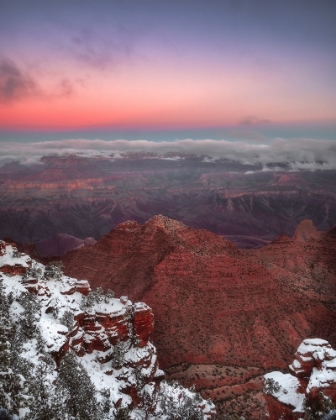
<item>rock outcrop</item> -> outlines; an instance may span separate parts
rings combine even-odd
[[[332,409],[332,404],[336,404],[336,352],[326,340],[314,338],[303,340],[295,354],[294,360],[289,367],[291,372],[290,374],[284,374],[280,372],[272,372],[265,375],[265,396],[267,403],[271,420],[277,420],[281,418],[285,420],[296,420],[310,415],[321,416],[313,418],[321,418],[322,414],[326,414]]]
[[[312,240],[317,240],[321,238],[323,232],[319,232],[316,228],[311,220],[305,219],[307,220],[302,221],[297,227],[295,233],[293,237],[293,240],[297,242],[306,242]]]
[[[18,252],[14,245],[0,241],[0,279],[1,293],[5,290],[9,300],[2,303],[15,318],[14,322],[20,321],[26,328],[30,325],[31,331],[23,331],[25,341],[20,349],[23,358],[29,358],[32,372],[49,353],[55,361],[54,372],[43,380],[52,382],[48,386],[53,387],[60,367],[64,358],[70,351],[78,357],[93,380],[98,398],[104,393],[108,396],[107,404],[110,416],[115,415],[118,408],[123,407],[131,410],[136,418],[142,418],[151,414],[151,419],[161,419],[166,401],[175,409],[179,409],[182,400],[188,404],[196,398],[194,393],[179,386],[175,388],[163,381],[165,374],[159,367],[156,349],[150,340],[154,327],[154,316],[151,308],[143,302],[133,303],[125,295],[116,300],[110,290],[105,296],[100,288],[93,292],[87,280],[79,280],[63,275],[58,265],[43,266],[24,254]],[[198,397],[195,409],[206,419],[212,419],[216,413],[214,405]],[[10,401],[12,397],[10,391],[6,399]]]
[[[115,289],[117,293],[126,292],[132,300],[143,300],[153,308],[156,318],[156,327],[152,337],[159,351],[160,364],[166,368],[172,378],[177,377],[186,384],[195,382],[204,395],[213,398],[218,407],[227,406],[230,399],[238,400],[247,389],[254,399],[256,418],[260,417],[262,380],[259,375],[272,367],[285,368],[291,356],[303,338],[309,335],[323,334],[332,342],[336,342],[335,332],[332,326],[335,313],[335,303],[336,272],[332,256],[336,246],[335,238],[326,233],[319,239],[309,238],[304,243],[285,236],[260,249],[247,251],[240,250],[224,238],[203,230],[196,230],[163,216],[156,216],[143,225],[133,222],[123,223],[99,240],[95,245],[68,252],[62,259],[67,274],[88,278],[92,285]],[[241,401],[239,408],[249,419],[254,417],[246,402]]]

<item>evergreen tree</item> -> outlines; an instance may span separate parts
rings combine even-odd
[[[100,391],[102,398],[102,400],[100,404],[100,408],[103,414],[108,415],[112,407],[110,389],[104,389]]]
[[[63,417],[59,417],[59,408],[57,402],[57,395],[55,395],[54,390],[50,387],[50,383],[48,380],[48,375],[54,370],[54,362],[50,356],[51,355],[43,354],[40,359],[38,364],[34,370],[34,374],[30,381],[29,388],[29,392],[32,397],[29,407],[30,411],[24,420],[56,420]]]
[[[196,394],[189,395],[183,387],[177,382],[173,381],[171,385],[175,390],[175,396],[177,393],[178,398],[166,394],[164,387],[159,396],[159,400],[162,410],[162,414],[166,415],[167,420],[204,420],[204,415],[202,411],[198,406],[199,396]]]
[[[63,274],[62,268],[63,266],[62,262],[53,262],[55,263],[51,263],[45,266],[44,275],[45,279],[48,280],[54,279],[55,280],[60,280]]]
[[[109,301],[115,297],[115,292],[111,289],[107,289],[107,291],[105,297],[105,302],[107,303],[111,302]]]
[[[32,279],[36,279],[40,280],[43,276],[43,273],[41,268],[37,266],[37,262],[33,262],[32,266],[27,270],[23,276],[23,280]]]
[[[88,292],[90,293],[86,296],[84,296],[83,295],[81,304],[80,306],[83,311],[85,311],[91,308],[95,303],[95,296],[93,292]]]
[[[60,319],[60,323],[66,326],[70,332],[73,329],[74,325],[74,316],[72,311],[66,310]]]
[[[99,411],[97,402],[95,396],[95,388],[89,377],[88,373],[78,360],[74,353],[68,352],[62,360],[57,381],[57,387],[62,396],[64,406],[68,414],[76,419],[85,420],[90,420],[98,418]]]
[[[114,347],[112,363],[112,367],[116,369],[118,369],[122,367],[124,363],[125,358],[125,354],[127,351],[127,345],[125,342],[121,341],[114,346]]]
[[[10,402],[10,396],[9,392],[11,376],[11,346],[10,342],[11,328],[9,313],[9,307],[7,297],[5,293],[3,284],[3,280],[1,278],[0,283],[0,407],[9,408]]]
[[[1,278],[0,285],[0,406],[10,412],[17,414],[20,408],[24,405],[24,401],[22,401],[22,396],[25,392],[25,370],[27,366],[27,362],[20,357],[19,354],[20,345],[17,345],[17,332],[18,330],[15,325],[11,322],[10,311],[10,302],[5,292]]]
[[[116,413],[114,417],[115,420],[131,420],[130,412],[129,408],[125,407],[121,408],[120,406],[120,408],[116,410]]]
[[[92,293],[93,294],[95,303],[102,303],[104,299],[104,293],[102,288],[100,286],[90,293]]]
[[[37,326],[37,322],[40,316],[41,305],[36,296],[30,293],[22,295],[20,302],[22,306],[25,310],[24,315],[21,320],[21,327],[23,335],[23,338],[29,339],[33,338],[36,334]]]
[[[335,408],[335,407],[330,398],[328,398],[321,390],[318,397],[313,401],[309,401],[306,396],[304,401],[305,417],[306,420],[319,420],[323,419],[328,418],[326,415],[332,412]]]
[[[0,420],[13,420],[13,418],[6,410],[2,409],[0,409]]]

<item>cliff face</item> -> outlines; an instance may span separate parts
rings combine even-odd
[[[262,264],[289,292],[297,293],[301,293],[303,302],[306,298],[308,302],[321,302],[329,308],[335,309],[336,283],[335,284],[336,270],[336,261],[335,257],[336,243],[335,228],[327,232],[318,232],[310,220],[304,220],[297,228],[293,238],[283,237],[257,250],[248,251],[248,253],[258,258]],[[328,334],[326,335],[334,341],[335,337],[331,338]]]
[[[320,334],[332,340],[336,338],[332,328],[335,300],[335,270],[332,265],[331,252],[336,249],[334,239],[325,235],[319,239],[310,237],[305,242],[283,236],[280,240],[257,250],[242,251],[223,238],[203,230],[196,230],[162,216],[156,216],[142,226],[135,222],[123,223],[102,238],[93,247],[85,247],[67,253],[63,258],[66,273],[89,279],[93,285],[113,288],[117,292],[126,291],[131,299],[143,300],[153,308],[156,318],[156,327],[152,338],[159,350],[160,363],[170,372],[171,377],[177,377],[187,384],[194,382],[199,389],[203,389],[203,395],[212,397],[219,406],[228,406],[228,400],[240,398],[246,390],[253,395],[257,414],[261,404],[257,392],[263,388],[259,376],[264,370],[276,366],[283,369],[301,340],[306,336]]]
[[[277,420],[282,417],[285,420],[295,420],[301,418],[311,418],[309,415],[314,416],[313,418],[320,418],[332,409],[332,404],[336,404],[336,352],[327,341],[322,339],[313,338],[311,339],[305,339],[298,348],[293,361],[289,367],[291,372],[290,374],[284,374],[280,372],[271,372],[265,376],[265,396],[267,403],[271,420]]]
[[[133,303],[125,295],[116,300],[111,293],[104,295],[100,289],[92,292],[88,281],[64,276],[57,265],[45,266],[18,252],[14,245],[0,241],[1,301],[0,328],[3,332],[3,322],[9,322],[3,312],[4,306],[13,317],[12,325],[30,325],[27,331],[16,326],[16,336],[23,338],[18,349],[23,359],[29,361],[30,367],[23,375],[23,381],[29,383],[28,375],[40,376],[40,361],[51,355],[53,359],[52,369],[43,381],[51,390],[55,385],[55,393],[58,389],[58,375],[68,354],[74,354],[84,367],[93,382],[99,406],[105,394],[105,407],[111,407],[105,412],[89,418],[93,420],[107,418],[117,414],[118,409],[125,408],[136,418],[161,419],[165,418],[166,404],[170,401],[173,410],[178,410],[182,401],[187,401],[203,419],[210,419],[216,414],[213,404],[200,398],[196,402],[194,393],[179,386],[172,387],[163,381],[164,372],[159,369],[156,349],[150,340],[154,327],[154,316],[151,308],[143,302]],[[19,401],[19,395],[12,395],[10,387],[4,391],[0,385],[0,397],[9,403],[7,409],[15,412],[24,418],[24,413],[32,409],[24,403],[30,400],[29,387],[23,389],[27,395],[16,405],[10,401],[14,398]],[[0,371],[6,370],[2,365],[4,358],[2,343],[0,349]],[[10,367],[8,375],[12,374],[14,367]],[[59,397],[66,404],[66,396]],[[11,330],[7,325],[5,331]]]

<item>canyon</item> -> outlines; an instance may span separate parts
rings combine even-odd
[[[158,353],[158,361],[171,380],[177,379],[188,387],[194,385],[204,398],[210,398],[215,402],[219,418],[238,415],[253,420],[263,420],[267,409],[263,393],[264,375],[275,370],[286,370],[301,340],[311,337],[326,339],[335,349],[336,277],[336,198],[335,171],[292,171],[284,165],[275,168],[240,164],[223,159],[209,162],[206,157],[182,154],[162,156],[128,153],[121,157],[45,156],[37,164],[29,166],[13,162],[0,166],[0,237],[20,243],[17,248],[41,262],[62,261],[64,274],[79,279],[71,291],[85,293],[85,281],[89,280],[93,288],[113,289],[117,296],[127,295],[130,300],[143,302],[154,310],[155,326],[151,334]],[[8,276],[21,267],[6,267]],[[91,321],[87,320],[83,324],[92,329]],[[34,292],[34,284],[25,285]]]
[[[88,279],[93,287],[112,288],[117,294],[126,293],[132,300],[141,300],[153,308],[156,323],[152,339],[158,349],[160,365],[165,369],[171,379],[178,379],[186,386],[194,384],[204,397],[213,399],[220,415],[237,413],[251,419],[261,419],[266,409],[262,391],[264,373],[276,369],[286,369],[297,347],[304,338],[317,336],[326,339],[335,347],[336,333],[334,327],[336,308],[336,228],[324,232],[318,231],[310,220],[304,220],[298,226],[292,238],[283,235],[261,248],[245,250],[237,248],[234,244],[221,236],[205,230],[197,230],[159,214],[142,225],[134,221],[122,223],[95,243],[66,253],[62,258],[65,273],[78,278]]]
[[[206,229],[229,239],[241,248],[252,248],[266,244],[281,234],[292,236],[298,224],[305,219],[311,219],[319,230],[328,230],[336,224],[336,200],[335,171],[329,170],[311,172],[307,171],[293,172],[283,164],[276,167],[242,164],[224,159],[210,160],[206,157],[184,154],[168,154],[161,156],[137,153],[127,153],[122,156],[86,157],[78,155],[44,156],[36,164],[26,165],[15,162],[9,162],[0,167],[0,238],[9,237],[20,243],[37,243],[54,240],[57,234],[73,236],[73,241],[64,241],[61,250],[58,246],[49,248],[49,257],[54,252],[62,254],[87,238],[98,239],[122,222],[134,220],[141,224],[157,214],[162,214],[198,229]]]

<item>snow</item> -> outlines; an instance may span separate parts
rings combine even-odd
[[[332,349],[328,341],[321,339],[315,338],[304,340],[300,345],[296,353],[296,357],[290,367],[295,375],[300,374],[305,377],[301,385],[297,377],[290,374],[284,374],[280,372],[272,372],[264,376],[267,379],[272,379],[277,382],[281,386],[279,390],[274,389],[271,391],[273,396],[280,402],[294,407],[294,412],[302,412],[303,408],[302,404],[306,395],[307,399],[318,390],[331,387],[335,390],[336,384],[336,351]],[[302,387],[305,381],[308,381],[305,391]],[[301,361],[307,363],[302,367]]]
[[[46,345],[50,351],[58,351],[65,344],[67,340],[66,336],[61,333],[63,332],[67,333],[68,328],[60,324],[52,317],[47,318],[43,316],[37,324],[42,336],[45,341]]]
[[[311,338],[303,340],[303,342],[305,345],[320,346],[327,345],[329,344],[328,341],[320,338]]]
[[[281,402],[285,404],[289,405],[293,407],[295,411],[301,412],[303,408],[304,394],[298,393],[298,390],[300,386],[299,380],[294,376],[290,374],[284,374],[279,371],[275,371],[265,375],[265,379],[273,379],[274,381],[279,383],[280,387],[279,391],[275,391],[271,394]]]
[[[330,387],[330,384],[334,384],[336,381],[336,373],[332,370],[326,369],[326,368],[323,363],[322,369],[320,370],[315,367],[313,368],[307,388],[307,392],[310,392],[312,388],[317,388]]]
[[[124,312],[125,308],[125,304],[122,304],[119,299],[118,299],[113,298],[109,300],[109,303],[103,302],[95,304],[95,310],[97,314],[106,314],[113,313],[113,315],[115,315],[119,312]]]
[[[22,254],[18,257],[14,257],[13,253],[17,253],[17,249],[11,245],[6,244],[5,251],[4,255],[0,255],[0,267],[5,266],[16,266],[29,267],[31,263],[31,259],[28,255]]]
[[[326,369],[332,369],[330,370],[336,369],[336,356],[335,359],[334,359],[330,361],[326,361],[325,364]]]
[[[149,309],[148,305],[143,302],[138,302],[134,304],[135,311],[139,312],[142,311],[147,311]]]
[[[27,292],[25,287],[20,283],[21,277],[22,276],[8,276],[1,273],[0,276],[3,280],[3,285],[5,286],[7,294],[12,293],[15,299],[17,297],[22,293],[26,293]]]
[[[301,363],[296,359],[295,359],[292,364],[294,368],[298,369],[302,367]]]
[[[312,353],[319,349],[319,348],[324,347],[329,345],[328,341],[318,338],[311,338],[309,339],[305,339],[300,345],[297,350],[297,353],[301,354],[302,356],[306,356],[309,354],[307,353]]]
[[[18,275],[13,276],[0,273],[0,277],[6,294],[12,293],[14,300],[10,307],[10,317],[15,322],[19,322],[25,315],[25,309],[18,301],[29,293],[27,288],[32,286],[28,280],[33,280],[37,299],[40,305],[40,313],[36,313],[37,319],[36,326],[43,341],[38,343],[36,336],[25,341],[22,346],[21,356],[37,367],[41,361],[41,346],[47,353],[61,354],[60,350],[66,344],[75,349],[81,345],[72,345],[72,343],[78,343],[83,339],[88,343],[98,337],[108,348],[104,351],[93,350],[90,354],[86,352],[79,360],[87,371],[96,389],[97,400],[102,401],[101,391],[108,390],[112,407],[117,403],[122,407],[128,407],[134,405],[131,396],[125,393],[132,386],[139,386],[139,374],[144,380],[143,388],[139,390],[139,395],[147,395],[156,401],[158,388],[154,382],[148,382],[156,378],[163,377],[164,372],[158,368],[156,350],[153,344],[149,342],[146,346],[140,348],[132,344],[130,339],[125,344],[126,351],[123,355],[123,366],[118,369],[112,367],[111,358],[113,358],[114,346],[110,344],[109,338],[118,337],[117,329],[108,330],[108,336],[102,324],[99,323],[99,317],[108,316],[112,319],[123,315],[128,322],[132,313],[136,311],[146,311],[150,309],[145,303],[138,303],[134,304],[125,296],[119,299],[103,297],[85,312],[86,319],[92,315],[94,323],[94,331],[86,331],[78,323],[84,313],[82,306],[84,298],[82,294],[76,290],[76,287],[90,289],[87,280],[79,280],[63,275],[58,279],[44,279],[45,266],[25,255],[13,256],[15,249],[12,245],[6,245],[2,242],[0,251],[5,251],[0,257],[0,267],[5,265],[14,266],[30,267],[31,276],[27,280]],[[180,386],[170,385],[163,381],[160,386],[162,392],[173,399],[178,407],[182,393],[190,397],[194,397],[195,393]],[[73,327],[70,332],[65,325],[61,324],[60,320],[66,311],[71,311],[75,317]],[[200,399],[205,419],[210,418],[210,413],[214,413],[214,405],[210,402]],[[51,387],[55,384],[57,377],[56,363],[54,369],[46,378]],[[157,401],[152,418],[165,420],[168,416],[160,414],[160,405]],[[143,409],[139,408],[131,411],[131,418],[136,419],[143,417]],[[20,418],[24,418],[28,410],[23,408],[20,412]],[[109,415],[115,414],[113,407]],[[130,315],[125,317],[126,313]]]

